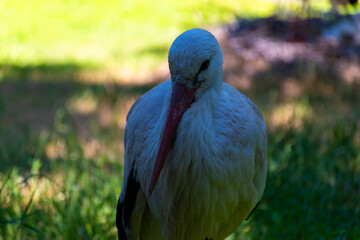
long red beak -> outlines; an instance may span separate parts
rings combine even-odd
[[[190,106],[193,101],[195,89],[187,89],[185,85],[177,83],[174,83],[173,86],[170,106],[169,111],[164,130],[161,137],[159,149],[157,153],[156,159],[151,178],[151,181],[148,190],[148,199],[149,199],[154,189],[168,154],[175,140],[175,134],[179,123],[184,113]]]

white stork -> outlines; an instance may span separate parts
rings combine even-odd
[[[160,239],[171,240],[216,240],[226,238],[250,215],[261,199],[265,187],[267,167],[267,138],[266,127],[260,111],[252,101],[232,87],[222,81],[222,51],[215,37],[204,29],[191,29],[178,36],[171,46],[168,57],[171,79],[155,87],[137,100],[128,113],[125,134],[125,163],[122,190],[118,201],[116,222],[120,240],[156,240]]]

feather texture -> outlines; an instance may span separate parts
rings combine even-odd
[[[261,198],[265,187],[267,164],[267,140],[266,127],[260,111],[250,99],[229,85],[222,82],[222,54],[215,38],[204,30],[191,30],[184,33],[182,39],[175,41],[170,49],[169,60],[172,79],[157,86],[138,99],[128,113],[125,134],[125,164],[123,185],[119,201],[123,202],[127,196],[130,183],[129,176],[136,172],[136,180],[139,184],[139,189],[130,218],[130,223],[126,232],[129,239],[140,239],[189,240],[210,239],[217,240],[226,238],[249,216]],[[176,137],[150,199],[145,198],[147,191],[165,123],[169,110],[170,99],[173,86],[172,81],[181,81],[191,88],[190,78],[199,78],[201,84],[196,93],[194,101],[182,116],[176,131]],[[191,69],[189,63],[177,63],[176,59],[186,60],[186,54],[192,54],[191,60],[198,70],[206,59],[210,59],[207,68],[202,71]],[[197,40],[199,45],[208,42],[212,43],[197,50],[198,56],[192,52]],[[182,77],[188,69],[187,78]],[[188,47],[187,42],[191,42]]]
[[[203,239],[207,236],[216,239],[223,239],[230,234],[250,213],[260,199],[265,186],[266,170],[266,128],[259,110],[249,99],[224,82],[220,95],[211,89],[207,92],[185,112],[177,131],[176,139],[173,147],[168,156],[169,161],[165,163],[164,170],[159,179],[159,185],[155,188],[153,196],[147,204],[154,217],[153,221],[158,221],[163,228],[163,236],[167,239]],[[143,194],[145,194],[147,185],[150,180],[151,172],[159,142],[161,130],[161,125],[164,125],[169,92],[171,92],[171,82],[167,81],[153,89],[137,100],[129,113],[125,136],[125,176],[130,174],[131,166],[138,172],[138,179]],[[122,188],[126,189],[127,181]],[[156,113],[161,113],[160,118]],[[159,239],[159,236],[151,239]]]

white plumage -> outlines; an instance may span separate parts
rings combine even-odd
[[[119,239],[143,239],[188,240],[223,239],[230,235],[252,211],[261,198],[265,187],[267,164],[267,142],[266,127],[260,111],[252,101],[222,80],[222,52],[215,37],[205,30],[193,29],[182,33],[173,43],[169,52],[169,64],[171,79],[157,86],[139,98],[129,111],[125,133],[125,163],[123,184],[118,206],[117,225],[119,232]],[[160,171],[154,170],[155,163],[161,154],[160,145],[169,145],[169,152],[162,155],[165,162]],[[171,125],[167,123],[172,108],[179,109],[179,123]],[[165,128],[174,129],[174,138],[169,140]],[[175,92],[185,91],[185,97],[177,99]],[[187,105],[181,102],[190,97]],[[174,107],[173,101],[180,103]]]

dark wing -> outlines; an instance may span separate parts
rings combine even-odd
[[[120,198],[119,198],[117,207],[116,220],[116,224],[118,231],[118,239],[121,240],[127,240],[127,238],[122,222],[123,210],[123,206],[124,206],[123,202],[120,202]]]
[[[132,168],[129,175],[127,183],[127,186],[125,194],[123,201],[120,201],[120,197],[117,206],[116,225],[118,229],[118,236],[119,240],[128,240],[125,229],[126,230],[129,226],[129,221],[132,211],[134,207],[137,194],[140,188],[140,186],[139,182],[135,179],[134,169]]]

